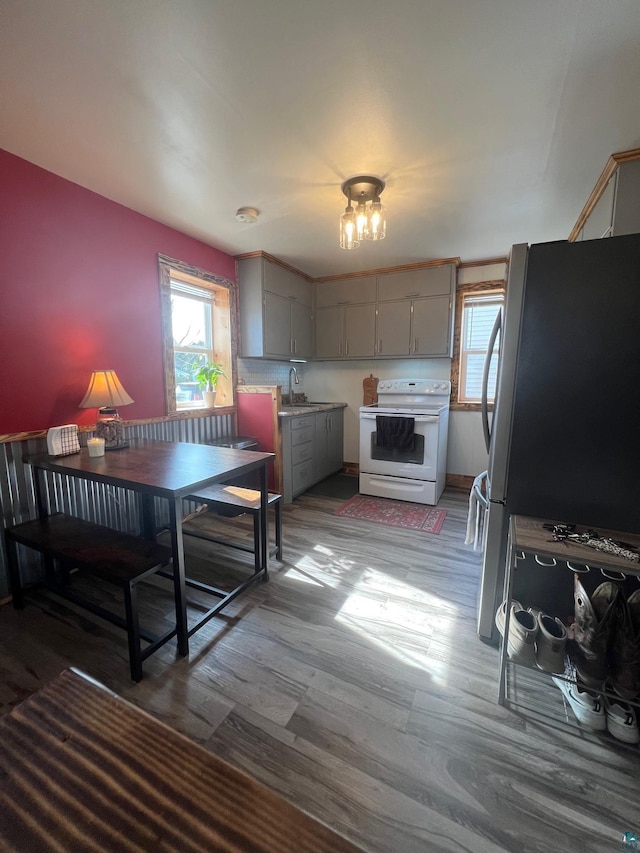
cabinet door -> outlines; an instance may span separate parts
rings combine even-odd
[[[344,409],[336,409],[326,413],[327,417],[327,468],[328,474],[341,470],[343,466],[343,419]]]
[[[372,357],[375,352],[375,303],[362,305],[344,307],[344,322],[345,332],[344,355],[350,358]]]
[[[372,302],[376,302],[376,276],[358,276],[317,283],[315,287],[316,299],[316,308],[324,307]]]
[[[316,343],[315,350],[317,358],[338,358],[343,357],[343,308],[335,307],[316,309]]]
[[[378,275],[378,300],[382,302],[401,299],[410,299],[431,296],[450,294],[452,286],[455,267],[451,263],[446,265],[384,274]]]
[[[411,354],[417,356],[452,356],[452,318],[451,301],[449,296],[440,296],[413,301],[413,310],[411,344]]]
[[[313,355],[313,339],[312,316],[311,308],[304,304],[295,301],[290,303],[291,309],[291,332],[293,355],[297,357],[306,358],[311,358]]]
[[[314,462],[314,481],[320,481],[343,467],[343,409],[337,409],[328,411],[318,412],[315,416]]]
[[[323,411],[315,414],[314,456],[314,481],[317,482],[328,476],[328,437],[327,412]]]
[[[280,357],[289,357],[291,353],[291,302],[285,298],[269,292],[264,293],[264,323],[265,355]]]
[[[296,273],[270,261],[264,258],[263,265],[263,285],[265,290],[288,299],[293,299],[309,306],[312,304],[312,288],[311,283]]]
[[[411,312],[411,301],[407,300],[393,302],[379,303],[378,308],[377,339],[377,346],[376,355],[381,356],[405,356],[410,354]]]

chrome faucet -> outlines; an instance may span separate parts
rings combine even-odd
[[[289,405],[293,405],[293,396],[292,377],[292,373],[295,377],[295,386],[300,384],[296,367],[292,366],[289,371],[289,385],[288,389],[289,397]]]

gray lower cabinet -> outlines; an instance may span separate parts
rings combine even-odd
[[[316,413],[315,418],[314,480],[317,482],[338,471],[343,467],[343,409],[336,409],[332,410]]]
[[[297,416],[281,417],[283,486],[283,495],[285,503],[289,503],[295,497],[305,491],[311,486],[342,467],[343,461],[343,409],[339,408]]]

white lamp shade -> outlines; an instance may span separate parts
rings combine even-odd
[[[124,389],[114,370],[99,370],[92,373],[87,391],[79,405],[83,408],[93,408],[116,407],[133,403],[134,401]]]

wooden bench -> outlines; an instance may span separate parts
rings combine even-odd
[[[142,679],[142,662],[176,634],[176,627],[160,636],[153,635],[140,629],[137,598],[137,584],[171,562],[171,548],[62,513],[55,513],[48,517],[25,522],[8,528],[4,531],[10,584],[15,608],[24,607],[23,590],[18,563],[17,544],[24,545],[44,554],[48,584],[54,592],[122,628],[127,630],[131,678],[135,683]],[[93,575],[121,589],[124,595],[125,619],[79,596],[67,586],[71,568]],[[54,559],[61,564],[63,585],[55,583]],[[149,643],[143,650],[142,639]],[[175,580],[173,573],[168,576]]]
[[[254,553],[255,573],[264,572],[264,579],[268,580],[268,566],[262,566],[261,555],[262,536],[267,538],[267,559],[275,555],[278,560],[282,560],[282,523],[281,512],[282,496],[276,493],[268,493],[268,506],[274,507],[275,523],[275,547],[270,550],[268,546],[269,536],[268,530],[261,531],[261,493],[257,490],[231,485],[215,484],[188,495],[185,499],[201,504],[224,515],[238,515],[248,513],[253,516],[254,544],[252,548],[225,540],[213,538],[206,534],[183,528],[185,534]]]

